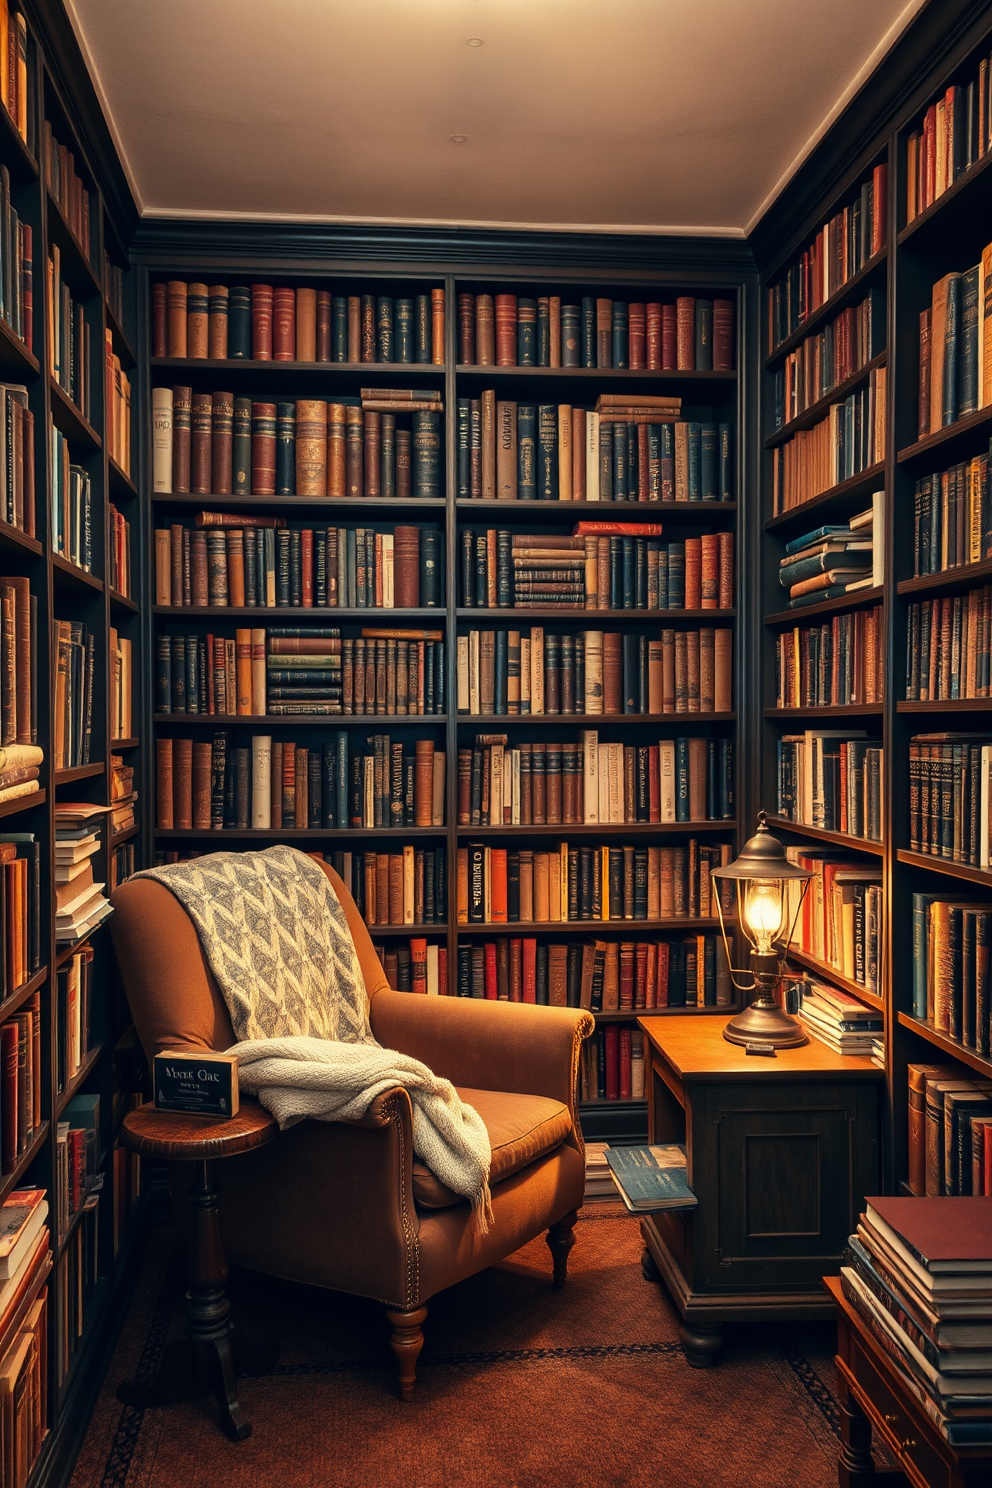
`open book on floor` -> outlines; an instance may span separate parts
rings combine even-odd
[[[615,1183],[628,1210],[633,1213],[644,1213],[657,1210],[694,1207],[698,1201],[687,1184],[687,1160],[684,1148],[676,1144],[661,1145],[610,1147],[606,1155]]]

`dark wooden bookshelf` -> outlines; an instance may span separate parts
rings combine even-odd
[[[992,177],[989,172],[992,155],[986,154],[965,171],[938,197],[899,231],[896,240],[898,247],[916,247],[919,243],[935,236],[955,232],[960,226],[959,218],[965,214],[974,221],[974,215],[984,213],[992,202]]]
[[[827,842],[854,852],[883,856],[884,846],[882,842],[820,827],[809,824],[790,821],[786,818],[769,814],[768,823],[773,830],[787,832],[797,835],[806,836],[818,842]]]
[[[818,718],[832,718],[880,716],[884,713],[883,704],[844,704],[842,705],[815,705],[796,707],[773,707],[764,709],[764,717],[771,719],[814,720]]]
[[[826,416],[832,404],[843,400],[870,378],[872,371],[886,364],[886,352],[881,352],[813,403],[804,411],[766,437],[764,442],[765,448],[773,448],[785,442],[797,432],[810,428]]]
[[[913,462],[945,446],[951,446],[951,451],[944,460],[945,464],[952,463],[955,447],[977,431],[985,432],[992,419],[992,405],[977,410],[899,450],[897,457],[900,464]]]
[[[476,618],[488,622],[511,616],[522,622],[528,618],[547,621],[558,620],[565,621],[580,618],[588,622],[598,619],[604,621],[607,629],[615,623],[665,624],[671,628],[677,620],[718,622],[736,619],[737,609],[722,610],[712,609],[688,610],[684,609],[652,610],[625,609],[621,610],[595,610],[542,607],[524,609],[514,608],[483,609],[479,608],[458,608],[455,615],[459,621]],[[600,628],[588,623],[586,628]]]
[[[738,824],[733,820],[703,820],[693,821],[654,823],[574,823],[514,825],[487,825],[472,827],[459,826],[456,830],[459,838],[486,836],[572,836],[649,837],[669,835],[688,835],[711,832],[733,832]]]
[[[901,595],[926,595],[956,593],[978,586],[992,578],[992,558],[965,564],[930,574],[899,581],[896,591]]]
[[[840,989],[857,998],[873,1009],[884,1012],[884,999],[881,995],[874,993],[862,984],[846,976],[830,963],[825,963],[806,953],[790,947],[785,958],[797,964],[815,976],[830,982]]]
[[[584,501],[504,501],[460,498],[455,502],[456,510],[467,517],[473,514],[488,518],[505,518],[511,513],[514,520],[546,522],[569,519],[647,522],[655,520],[692,522],[706,519],[711,515],[736,514],[739,503],[728,501],[590,502]]]
[[[882,247],[879,252],[867,260],[860,270],[850,278],[805,319],[799,327],[781,342],[766,352],[765,369],[773,367],[801,344],[808,336],[817,332],[828,319],[842,310],[863,291],[870,287],[870,281],[886,262],[888,247]],[[823,214],[819,212],[816,226],[811,222],[802,245],[792,257],[799,257],[806,247],[805,239],[813,237],[822,225]],[[784,264],[783,269],[770,277],[769,284],[774,284],[788,266]],[[767,306],[763,304],[762,309],[767,317]]]
[[[904,1011],[899,1011],[898,1016],[899,1024],[934,1046],[987,1078],[992,1078],[992,1057],[979,1053],[945,1031],[938,1029],[931,1021],[918,1018]]]
[[[764,623],[769,626],[785,627],[802,626],[805,620],[811,621],[826,615],[873,607],[881,602],[884,596],[883,586],[872,587],[792,609],[777,611],[765,615]]]
[[[854,510],[859,503],[855,499],[870,493],[885,478],[886,462],[875,462],[875,464],[803,502],[767,519],[764,524],[767,531],[774,531],[799,526],[815,528],[828,520],[827,513],[836,510]]]

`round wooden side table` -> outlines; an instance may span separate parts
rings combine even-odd
[[[255,1101],[245,1100],[236,1116],[227,1119],[182,1115],[158,1111],[149,1103],[127,1114],[122,1127],[125,1144],[139,1154],[172,1162],[193,1162],[196,1176],[190,1190],[192,1206],[185,1336],[169,1341],[156,1376],[150,1382],[128,1381],[120,1384],[116,1396],[121,1403],[143,1408],[165,1402],[189,1375],[214,1389],[222,1428],[232,1441],[247,1438],[252,1430],[238,1403],[232,1346],[231,1308],[225,1289],[228,1271],[219,1225],[218,1187],[213,1164],[261,1147],[273,1139],[278,1129],[274,1118]]]

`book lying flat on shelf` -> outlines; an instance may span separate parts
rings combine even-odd
[[[619,1192],[629,1211],[633,1213],[645,1213],[657,1210],[694,1207],[698,1201],[687,1184],[687,1160],[684,1148],[677,1144],[619,1147],[608,1149],[606,1156]]]

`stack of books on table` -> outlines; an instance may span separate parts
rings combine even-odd
[[[880,1068],[885,1069],[885,1053],[884,1036],[880,1033],[872,1039],[870,1051],[870,1056],[873,1064]]]
[[[824,983],[809,981],[804,987],[799,1016],[809,1033],[836,1052],[843,1054],[870,1055],[884,1028],[883,1017],[850,995]]]
[[[843,1292],[895,1366],[907,1391],[923,1406],[952,1447],[992,1445],[992,1197],[889,1197],[869,1199],[856,1234],[849,1239],[848,1264],[840,1269]]]
[[[609,1149],[609,1144],[604,1142],[587,1142],[585,1146],[586,1162],[586,1174],[584,1202],[603,1200],[616,1200],[617,1194],[606,1155]]]
[[[824,525],[788,543],[780,565],[780,585],[789,592],[788,608],[795,608],[882,584],[883,491],[873,493],[872,507],[853,517],[845,524]]]
[[[57,904],[56,915],[56,941],[62,944],[79,942],[85,938],[113,911],[102,891],[106,884],[94,880],[92,857],[101,848],[101,819],[113,808],[87,803],[59,803],[56,807],[56,842],[55,851]]]

